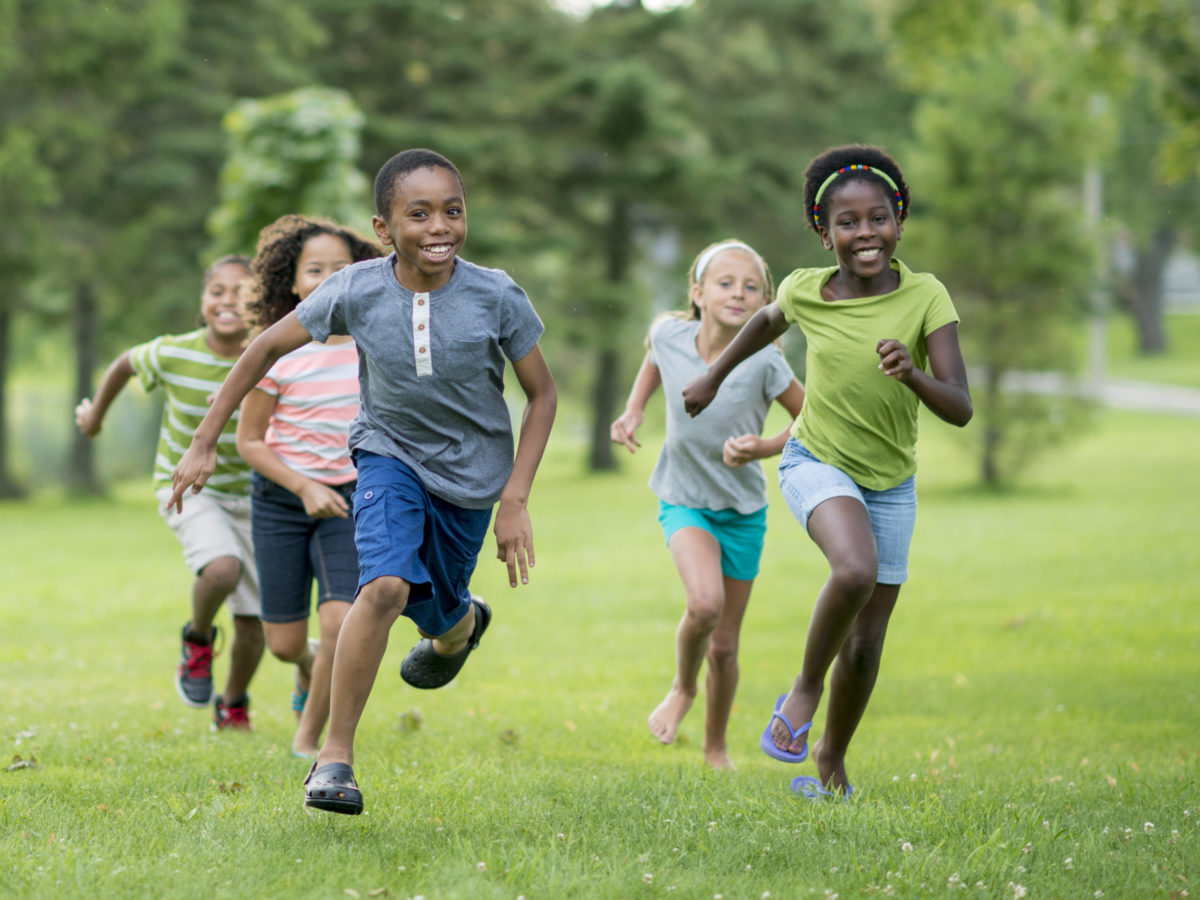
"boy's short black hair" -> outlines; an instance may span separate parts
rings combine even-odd
[[[826,225],[825,214],[831,196],[845,183],[856,180],[865,181],[883,186],[898,220],[904,222],[910,210],[910,192],[900,168],[893,158],[881,148],[869,145],[852,144],[831,148],[818,155],[809,164],[804,173],[804,192],[805,218],[809,227],[817,231],[817,224]],[[820,209],[814,210],[817,192],[828,177],[840,169],[855,165],[869,166],[866,170],[857,169],[843,173],[829,185],[821,199]],[[885,173],[894,181],[902,202],[898,203],[893,191],[884,179],[871,171],[876,169]]]
[[[398,179],[417,169],[435,167],[443,168],[451,172],[458,181],[465,197],[465,187],[459,172],[452,162],[433,150],[419,148],[402,151],[388,160],[378,172],[374,184],[376,212],[383,218],[389,214],[395,195],[395,186]]]

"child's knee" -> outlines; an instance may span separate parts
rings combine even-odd
[[[362,606],[374,616],[393,619],[399,616],[406,607],[410,589],[408,582],[396,576],[382,576],[373,580],[362,588],[355,602],[355,606]]]
[[[242,647],[261,649],[265,643],[262,624],[259,618],[255,616],[247,616],[235,615],[233,619],[234,633],[234,641]]]
[[[723,611],[724,597],[719,591],[688,594],[686,615],[693,627],[704,632],[711,632],[717,627]]]
[[[723,636],[718,633],[714,633],[710,641],[706,656],[710,668],[721,670],[726,670],[737,664],[738,642],[736,637]]]
[[[223,556],[212,560],[199,571],[198,577],[203,580],[212,588],[227,594],[232,592],[236,587],[241,575],[241,562],[235,556]]]
[[[289,623],[291,627],[264,623],[263,632],[266,643],[273,656],[284,662],[295,662],[302,658],[307,649],[307,635],[305,629],[296,627],[296,623]]]
[[[863,556],[837,563],[831,570],[831,580],[841,593],[863,604],[867,602],[875,588],[878,575],[878,563],[874,556]]]

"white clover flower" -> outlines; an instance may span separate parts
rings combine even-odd
[[[1100,900],[1104,895],[1103,890],[1096,890],[1093,895],[1096,900]]]
[[[910,852],[913,850],[913,846],[910,842],[906,841],[901,844],[900,849],[904,852]]]
[[[1155,827],[1153,823],[1147,821],[1144,825],[1144,830],[1146,834],[1151,834],[1154,830]]]
[[[477,862],[476,867],[480,872],[486,870],[486,862],[482,861]]]
[[[1067,869],[1073,869],[1073,857],[1068,857],[1064,859],[1064,867]]]
[[[1027,843],[1022,849],[1025,854],[1031,854],[1033,847],[1032,843]]]
[[[644,873],[642,877],[643,882],[648,884],[652,882],[653,878],[652,873]]]

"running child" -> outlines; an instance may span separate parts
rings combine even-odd
[[[778,702],[759,743],[768,755],[786,762],[802,762],[808,754],[807,734],[823,693],[826,674],[832,669],[824,735],[812,748],[819,777],[798,776],[791,789],[809,798],[851,794],[844,758],[876,682],[887,625],[907,574],[908,552],[916,517],[915,471],[918,412],[922,404],[948,423],[965,426],[973,412],[957,331],[958,315],[944,286],[931,275],[912,272],[893,255],[911,206],[908,186],[896,162],[879,148],[856,145],[833,148],[815,158],[805,171],[805,213],[836,265],[795,270],[781,283],[777,300],[756,314],[706,373],[684,388],[684,407],[694,417],[708,406],[737,365],[797,323],[807,338],[806,401],[778,465],[783,498],[829,562],[830,575],[816,598],[799,675]]]
[[[180,660],[174,681],[182,702],[198,709],[214,703],[214,728],[250,729],[248,686],[261,658],[264,643],[259,618],[259,599],[250,523],[250,469],[235,451],[236,416],[213,440],[215,455],[210,494],[180,513],[165,509],[174,470],[208,408],[208,402],[242,353],[251,332],[241,288],[250,275],[250,260],[243,256],[225,256],[212,263],[205,273],[201,298],[202,328],[180,335],[158,337],[123,352],[107,369],[93,399],[83,398],[74,412],[81,433],[95,438],[111,403],[134,374],[145,391],[161,386],[167,392],[153,474],[159,509],[182,546],[185,561],[195,576],[191,596],[191,619],[182,627]],[[229,673],[222,693],[214,699],[211,667],[218,630],[214,620],[223,603],[232,614],[233,636]]]
[[[361,813],[364,803],[352,769],[355,732],[386,649],[390,628],[401,613],[413,620],[422,638],[403,661],[402,676],[412,686],[434,689],[452,681],[490,624],[491,609],[467,590],[495,503],[496,556],[506,564],[511,587],[526,583],[535,558],[527,500],[556,413],[556,387],[537,343],[544,328],[524,292],[503,271],[481,267],[457,257],[467,234],[465,187],[453,163],[431,150],[406,150],[389,160],[376,176],[374,232],[392,255],[348,266],[330,277],[310,296],[253,341],[226,381],[175,472],[171,504],[182,505],[185,491],[199,492],[214,471],[216,440],[225,421],[276,360],[310,341],[349,333],[360,354],[360,409],[348,442],[359,474],[353,504],[360,569],[358,593],[342,627],[334,659],[328,732],[305,782],[305,805],[347,814]],[[527,398],[514,460],[510,417],[502,392],[506,358]]]
[[[280,359],[244,400],[237,426],[237,450],[252,469],[252,529],[261,590],[263,631],[268,648],[278,659],[297,665],[296,686],[291,702],[299,720],[292,753],[315,759],[328,714],[330,679],[336,640],[357,588],[358,566],[350,509],[357,474],[347,448],[350,425],[359,409],[357,348],[350,336],[331,336],[324,344],[311,342]],[[258,326],[266,328],[288,314],[331,274],[357,261],[380,257],[380,248],[347,229],[325,220],[287,214],[262,230],[253,264],[256,294],[249,306]],[[309,645],[308,620],[314,578],[318,586],[317,606],[320,640]]]
[[[778,400],[794,420],[801,410],[805,393],[777,346],[765,347],[739,368],[706,417],[692,420],[683,410],[682,387],[707,369],[757,310],[772,300],[773,285],[765,261],[749,246],[733,239],[710,245],[695,260],[690,270],[688,312],[661,318],[650,328],[649,347],[623,414],[611,425],[611,439],[634,452],[640,445],[634,433],[643,420],[646,403],[661,384],[666,400],[666,437],[649,485],[659,498],[659,521],[685,590],[686,606],[676,634],[676,672],[669,692],[647,719],[651,731],[663,744],[671,744],[696,695],[699,669],[707,658],[704,757],[713,768],[732,768],[725,737],[739,674],[737,655],[740,629],[760,560],[766,528],[767,503],[766,480],[759,460],[780,453],[789,435],[788,429],[771,438],[759,437],[771,403]]]

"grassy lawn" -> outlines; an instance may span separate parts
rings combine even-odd
[[[727,898],[873,896],[1183,897],[1200,890],[1200,645],[1196,426],[1194,421],[1110,412],[1086,438],[1041,461],[1020,492],[993,496],[969,487],[972,468],[946,425],[924,422],[919,518],[909,581],[893,622],[881,680],[847,762],[857,793],[850,803],[811,803],[788,792],[789,777],[813,768],[774,763],[756,748],[774,699],[794,676],[813,595],[825,575],[819,556],[780,502],[773,503],[764,566],[743,631],[741,685],[729,732],[737,773],[714,773],[702,764],[700,706],[685,720],[677,746],[657,746],[644,723],[671,680],[673,630],[683,603],[645,484],[658,444],[654,434],[618,476],[584,476],[568,426],[559,431],[536,487],[533,512],[539,562],[529,587],[512,592],[486,549],[473,585],[497,610],[487,639],[459,679],[442,692],[417,692],[400,682],[397,666],[415,637],[407,620],[399,623],[359,733],[358,773],[368,811],[356,819],[304,811],[300,802],[306,762],[291,757],[290,669],[267,656],[253,685],[253,734],[209,734],[207,714],[182,707],[170,684],[189,581],[173,539],[153,510],[148,483],[124,484],[110,502],[71,503],[46,495],[29,504],[1,506],[0,737],[14,767],[0,773],[0,897],[58,897]]]
[[[1164,326],[1168,342],[1167,350],[1164,354],[1146,357],[1138,354],[1136,330],[1132,318],[1126,315],[1113,315],[1109,317],[1106,331],[1107,341],[1107,374],[1115,378],[1167,383],[1200,388],[1200,315],[1177,313],[1165,316]]]

